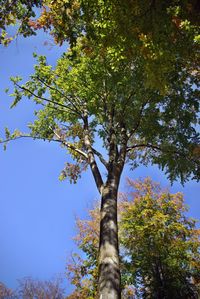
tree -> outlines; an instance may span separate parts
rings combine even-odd
[[[33,298],[42,299],[64,299],[65,297],[65,291],[63,287],[61,286],[62,280],[58,277],[54,279],[46,281],[35,280],[29,276],[18,281],[18,288],[14,291],[9,289],[4,285],[0,282],[0,298],[3,299],[15,299],[19,298],[28,299],[35,299]]]
[[[128,184],[129,192],[122,194],[119,203],[119,222],[121,258],[122,278],[124,285],[123,298],[146,298],[159,299],[198,298],[198,287],[200,259],[199,260],[200,244],[200,232],[195,226],[196,223],[194,219],[186,217],[185,213],[188,209],[184,203],[183,194],[179,193],[174,194],[170,194],[168,190],[162,190],[159,185],[147,178],[143,181],[136,181],[128,180]],[[89,211],[89,219],[85,220],[77,219],[77,224],[78,232],[75,238],[78,248],[82,250],[79,254],[75,253],[68,261],[67,266],[67,273],[70,280],[76,287],[74,293],[77,297],[74,298],[96,298],[97,281],[98,241],[99,236],[98,223],[99,204],[93,209]]]
[[[97,201],[94,209],[88,211],[89,219],[85,221],[77,218],[76,220],[76,224],[78,232],[74,239],[78,247],[86,256],[84,259],[78,254],[74,253],[68,261],[67,266],[67,276],[70,281],[76,288],[75,292],[78,293],[80,298],[98,298],[98,256],[99,236],[100,214],[100,207]]]
[[[143,1],[111,1],[105,2],[96,0],[93,5],[87,1],[73,1],[42,1],[43,9],[39,18],[34,20],[17,16],[23,23],[35,30],[39,28],[50,29],[57,43],[61,43],[67,39],[70,43],[70,50],[59,59],[55,70],[47,64],[45,57],[38,57],[39,63],[35,68],[35,73],[26,84],[19,84],[20,78],[12,78],[15,86],[13,107],[24,96],[31,98],[38,104],[35,123],[30,125],[31,133],[27,135],[16,131],[12,135],[6,130],[7,140],[27,136],[58,142],[69,150],[77,164],[67,163],[60,178],[69,177],[75,182],[84,168],[90,166],[98,190],[102,197],[99,260],[99,293],[104,298],[120,298],[120,277],[117,230],[117,193],[121,175],[125,163],[129,161],[132,169],[141,163],[157,164],[166,171],[172,181],[179,176],[182,182],[192,177],[199,180],[199,136],[197,129],[199,106],[198,97],[199,93],[198,86],[197,48],[199,41],[195,1],[180,3],[173,1],[160,3],[152,0],[150,4]],[[97,136],[101,139],[104,150],[99,152],[95,146]],[[106,168],[106,176],[104,180],[99,167],[99,162]],[[26,0],[22,6],[28,8]],[[13,9],[9,8],[12,16]]]
[[[35,280],[29,277],[28,277],[21,280],[19,280],[19,286],[18,295],[23,298],[26,299],[38,298],[39,299],[64,299],[65,297],[65,293],[64,289],[61,285],[62,282],[60,278],[58,278],[51,280],[47,281],[43,281]]]
[[[160,187],[147,178],[144,182],[139,181],[134,182],[129,180],[129,184],[134,191],[134,201],[127,201],[124,206],[124,210],[121,215],[121,238],[127,257],[126,264],[128,268],[128,274],[131,282],[137,285],[139,298],[163,298],[169,299],[172,298],[198,298],[198,286],[195,286],[194,281],[199,279],[199,273],[200,261],[199,257],[200,249],[200,231],[195,226],[195,220],[191,218],[187,218],[185,214],[187,208],[183,200],[183,196],[181,193],[171,194],[167,191],[161,191]],[[133,199],[133,193],[130,193],[130,198]]]
[[[4,299],[6,298],[10,299],[14,299],[16,298],[13,291],[5,286],[6,285],[1,282],[0,283],[0,299]]]

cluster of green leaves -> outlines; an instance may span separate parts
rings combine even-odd
[[[63,41],[69,41],[72,47],[77,44],[77,39],[84,37],[87,39],[86,47],[88,42],[93,44],[93,46],[100,45],[102,51],[105,51],[109,46],[114,47],[115,51],[128,58],[139,57],[143,65],[146,76],[146,84],[154,88],[159,88],[164,94],[168,87],[168,73],[176,69],[177,58],[184,61],[183,67],[193,69],[198,61],[198,47],[200,39],[199,24],[199,7],[198,0],[190,0],[178,1],[174,0],[162,2],[153,0],[149,1],[133,0],[135,1],[123,0],[117,1],[111,0],[107,1],[97,0],[93,1],[87,0],[76,0],[54,1],[46,0],[42,1],[38,0],[30,1],[11,1],[7,0],[0,3],[2,8],[0,12],[2,19],[0,27],[4,29],[6,25],[12,24],[19,20],[21,23],[20,32],[26,36],[35,33],[35,30],[40,29],[49,30],[54,37],[56,43],[62,44]],[[34,6],[40,7],[40,16],[34,20],[30,18],[35,17]]]
[[[164,298],[168,299],[175,298],[198,298],[199,269],[200,263],[199,255],[200,251],[200,232],[196,227],[196,220],[186,217],[187,206],[185,206],[182,193],[171,194],[166,190],[161,190],[160,186],[148,178],[143,181],[136,181],[128,180],[129,192],[121,195],[118,205],[119,215],[119,231],[121,259],[122,281],[123,292],[122,293],[122,298]],[[76,294],[77,298],[83,298],[83,293],[86,298],[96,298],[98,264],[97,266],[98,254],[99,222],[99,206],[98,202],[94,209],[89,211],[89,218],[86,220],[77,219],[77,224],[78,232],[75,238],[76,243],[81,252],[74,254],[67,264],[67,275],[71,282],[76,288],[71,298]]]
[[[79,1],[75,0],[67,1],[43,1],[44,10],[37,22],[46,29],[50,28],[57,42],[61,43],[66,40],[70,41],[72,47],[76,44],[79,37],[85,36],[89,42],[96,46],[101,44],[102,51],[111,46],[122,55],[130,58],[135,56],[140,57],[146,74],[146,84],[158,88],[164,93],[168,86],[168,73],[176,69],[176,62],[178,57],[185,61],[191,60],[191,54],[192,52],[193,67],[197,61],[197,49],[199,42],[199,32],[198,21],[199,7],[197,1],[172,1],[168,2],[148,1],[104,1],[100,0],[92,1],[85,0]]]
[[[1,0],[0,3],[0,43],[1,43],[6,46],[12,41],[13,37],[9,36],[8,32],[8,27],[11,25],[16,25],[17,27],[17,34],[22,34],[24,37],[36,34],[32,27],[30,26],[29,22],[30,18],[32,18],[36,17],[35,8],[37,7],[41,7],[43,1],[41,0]]]
[[[89,121],[89,131],[91,144],[94,144],[94,137],[97,133],[102,140],[104,147],[108,150],[110,146],[110,133],[112,128],[115,136],[115,143],[119,150],[124,142],[124,136],[121,131],[125,130],[127,146],[126,150],[130,162],[136,166],[139,162],[157,164],[166,171],[171,181],[180,176],[182,183],[192,175],[195,179],[199,180],[199,156],[193,154],[199,143],[199,135],[197,131],[199,104],[198,98],[199,94],[197,78],[195,74],[189,74],[187,69],[181,69],[182,62],[177,60],[176,71],[169,74],[168,83],[169,90],[163,95],[159,89],[153,89],[145,85],[146,75],[139,58],[129,59],[110,46],[102,53],[100,48],[91,46],[90,51],[84,47],[85,38],[80,38],[73,50],[65,53],[58,61],[55,69],[48,65],[45,56],[38,56],[38,63],[35,67],[35,72],[25,84],[19,85],[19,77],[12,79],[15,86],[13,95],[15,99],[12,106],[16,105],[23,96],[33,99],[40,106],[36,113],[36,121],[29,126],[32,131],[31,136],[51,140],[55,135],[55,131],[58,130],[62,140],[67,140],[76,148],[85,151],[84,138],[85,134],[83,118],[86,111]],[[69,151],[75,160],[82,163],[82,158],[78,152],[71,149]]]

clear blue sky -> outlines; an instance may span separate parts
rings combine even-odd
[[[5,153],[0,146],[0,268],[0,281],[4,282],[8,287],[16,288],[18,279],[28,276],[40,279],[49,279],[57,273],[64,273],[66,260],[74,248],[74,244],[72,238],[75,234],[75,215],[86,218],[86,209],[98,196],[92,177],[89,171],[85,173],[76,185],[70,185],[67,181],[61,182],[57,178],[66,161],[66,152],[56,144],[46,142],[21,139],[10,143]],[[61,48],[44,46],[44,41],[49,39],[41,33],[37,37],[24,39],[20,37],[7,48],[0,47],[0,138],[3,134],[5,125],[11,129],[18,128],[25,132],[26,124],[33,119],[33,104],[28,100],[24,100],[15,109],[9,110],[12,99],[4,93],[4,89],[10,86],[9,79],[10,75],[21,75],[26,79],[33,71],[34,60],[31,53],[45,54],[49,63],[53,65],[67,46]],[[164,187],[169,186],[171,192],[181,191],[185,194],[186,202],[191,206],[189,215],[195,218],[200,218],[200,185],[193,181],[188,182],[184,188],[177,182],[171,187],[164,174],[155,167],[141,167],[132,173],[126,167],[121,182],[121,191],[125,186],[125,177],[128,176],[134,179],[150,176]],[[68,292],[71,287],[66,283]]]

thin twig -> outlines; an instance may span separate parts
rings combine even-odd
[[[47,102],[51,103],[55,105],[57,105],[61,107],[69,110],[76,114],[78,113],[72,109],[72,108],[60,103],[55,102],[52,100],[42,97],[39,96],[34,93],[27,88],[16,83],[15,84],[16,86],[22,90],[29,92],[30,94],[37,98],[41,100],[43,100]]]
[[[86,159],[88,159],[88,155],[84,152],[82,150],[78,149],[72,144],[69,143],[64,140],[62,140],[60,136],[54,132],[54,133],[58,139],[48,138],[45,137],[33,136],[29,134],[22,134],[13,138],[8,138],[4,140],[0,140],[0,144],[7,143],[10,141],[16,140],[22,138],[28,138],[41,140],[46,141],[52,142],[57,142],[61,143],[68,148],[75,151],[81,155]]]
[[[69,96],[67,96],[59,90],[58,89],[53,87],[49,85],[44,81],[40,78],[38,76],[37,79],[47,87],[50,89],[55,91],[61,94],[62,96],[63,97],[67,99],[74,108],[77,114],[82,118],[82,116],[80,112],[76,106],[76,104],[75,106],[72,100],[71,100]],[[72,108],[71,109],[72,111]]]
[[[137,148],[144,147],[152,149],[156,151],[166,152],[167,153],[176,154],[185,158],[188,160],[193,162],[199,166],[200,164],[200,160],[199,162],[196,160],[192,158],[188,157],[188,155],[186,154],[181,153],[183,152],[179,152],[175,150],[167,150],[163,149],[160,147],[159,146],[146,143],[141,143],[143,144],[137,144],[127,148],[127,152],[129,152],[134,149]]]

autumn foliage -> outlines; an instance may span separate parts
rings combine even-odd
[[[154,183],[147,178],[142,184],[140,180],[135,182],[128,180],[131,191],[128,195],[129,200],[126,201],[121,214],[121,239],[122,245],[125,250],[125,254],[128,258],[126,264],[128,271],[127,280],[135,284],[139,298],[198,298],[197,290],[193,280],[199,277],[200,257],[199,259],[200,242],[199,238],[200,232],[195,226],[196,222],[195,220],[186,216],[187,208],[184,202],[182,193],[171,194],[166,190],[161,190],[159,185]]]

